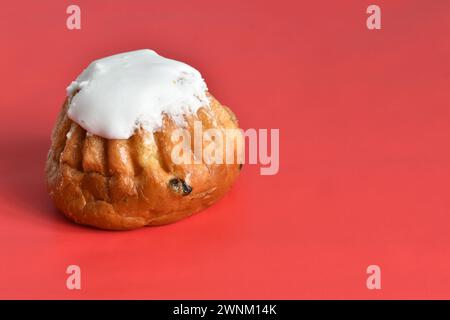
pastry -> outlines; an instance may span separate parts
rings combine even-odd
[[[77,223],[112,230],[126,230],[146,226],[167,224],[191,215],[213,204],[228,191],[238,176],[242,165],[237,162],[226,163],[224,153],[222,161],[211,162],[199,157],[193,145],[196,124],[201,124],[203,130],[214,129],[226,136],[233,131],[239,131],[236,118],[232,111],[217,101],[207,90],[206,84],[197,70],[181,62],[164,58],[153,51],[145,49],[115,55],[92,62],[67,89],[67,96],[52,133],[51,145],[46,164],[47,185],[49,193],[57,208],[66,216]],[[173,136],[180,129],[192,134],[190,140],[182,146],[189,148],[186,159],[191,161],[180,162],[174,158],[173,150],[180,143]],[[235,135],[236,143],[233,150],[237,154],[243,136]],[[207,141],[201,140],[200,145],[206,148]]]

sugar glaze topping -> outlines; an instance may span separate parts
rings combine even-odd
[[[195,69],[187,64],[160,56],[153,50],[145,49],[118,54],[94,61],[67,87],[67,94],[69,101],[68,116],[90,133],[109,139],[127,139],[140,127],[152,132],[161,128],[164,114],[168,115],[178,123],[182,123],[184,114],[194,113],[201,107],[209,107],[209,100],[206,94],[207,87],[200,73]]]

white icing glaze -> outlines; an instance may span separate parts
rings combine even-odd
[[[67,88],[67,94],[70,100],[67,116],[91,133],[109,139],[128,139],[139,126],[149,131],[154,131],[162,127],[162,114],[167,114],[179,123],[183,122],[183,114],[194,113],[201,107],[209,106],[209,100],[206,94],[207,87],[200,73],[195,69],[184,63],[162,57],[152,50],[144,49],[115,55],[94,61]]]
[[[71,139],[71,138],[73,134],[74,129],[75,131],[76,125],[72,123],[69,131],[67,132],[66,137],[67,140]]]

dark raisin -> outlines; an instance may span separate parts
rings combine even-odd
[[[239,163],[239,170],[241,170],[243,166],[242,162],[240,165]]]
[[[169,181],[169,185],[174,191],[183,195],[184,197],[192,192],[192,187],[187,184],[186,183],[183,179],[178,178],[174,178]]]

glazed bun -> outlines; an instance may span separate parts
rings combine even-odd
[[[70,108],[78,108],[86,101],[92,104],[94,100],[85,98],[76,99],[86,89],[82,86],[68,89],[68,96],[60,113],[52,134],[52,141],[46,165],[46,171],[48,191],[56,206],[69,218],[78,223],[105,229],[124,230],[170,223],[191,215],[213,204],[228,191],[239,174],[241,166],[237,161],[227,164],[225,159],[228,149],[223,154],[222,161],[211,162],[197,156],[194,145],[195,127],[201,124],[202,130],[213,129],[221,133],[225,137],[238,129],[237,119],[232,111],[218,102],[213,96],[206,92],[202,100],[202,104],[193,109],[184,109],[177,113],[170,109],[168,113],[164,109],[158,114],[161,123],[140,121],[135,123],[131,131],[122,121],[119,113],[119,118],[103,124],[98,120],[92,121],[90,112],[71,112]],[[180,141],[174,138],[179,128],[190,134],[190,139],[183,145],[189,152],[184,163],[174,159],[174,149]],[[114,126],[120,127],[124,130],[118,130],[118,135],[133,131],[129,137],[114,137]],[[232,151],[237,155],[241,136],[237,135]],[[201,147],[206,149],[208,142],[201,140]],[[134,104],[131,97],[127,102]],[[128,106],[122,106],[126,109],[133,109]],[[91,90],[97,89],[93,84]]]

